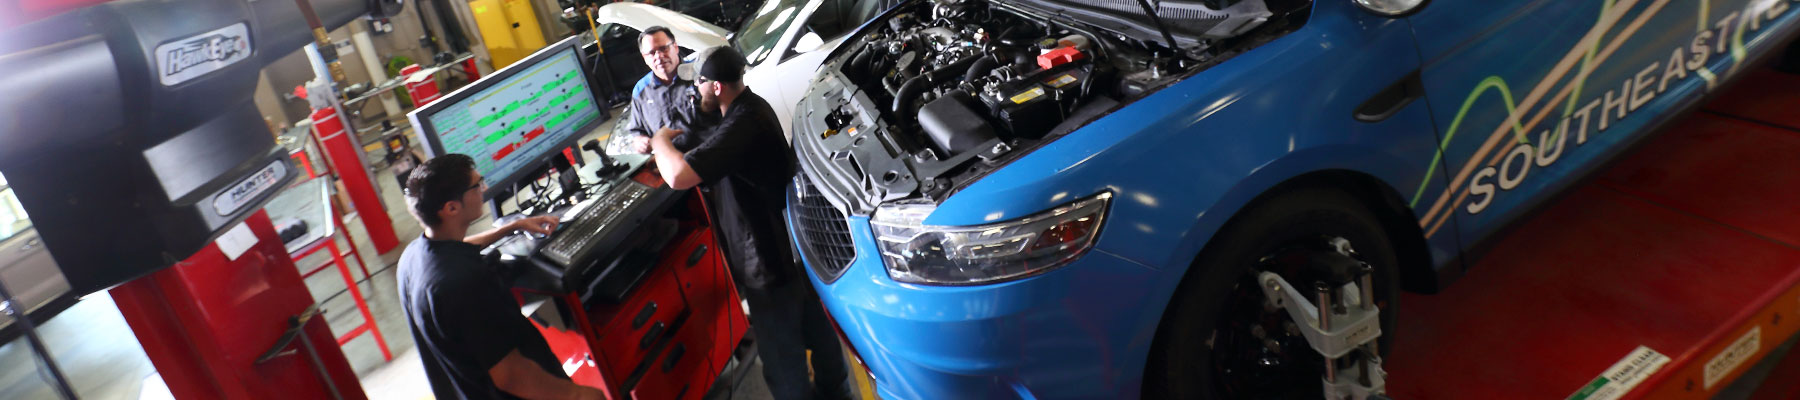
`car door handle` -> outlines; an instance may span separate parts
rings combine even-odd
[[[1415,100],[1423,96],[1424,92],[1419,72],[1415,70],[1363,102],[1353,113],[1353,117],[1358,121],[1372,123],[1382,121],[1391,117]]]
[[[18,250],[21,252],[28,252],[36,249],[41,243],[41,239],[37,238],[33,238],[26,241]]]

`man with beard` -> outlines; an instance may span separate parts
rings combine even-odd
[[[716,126],[684,135],[678,129],[659,129],[649,143],[660,175],[673,189],[683,190],[698,186],[710,189],[709,204],[721,235],[732,274],[754,317],[752,327],[763,364],[764,377],[773,396],[778,399],[850,399],[847,368],[839,341],[827,319],[818,296],[789,251],[787,230],[782,215],[786,183],[794,176],[796,163],[771,106],[742,83],[745,59],[733,48],[721,47],[700,51],[697,83],[702,111],[722,113]],[[682,135],[695,146],[685,153],[671,140]],[[808,384],[808,349],[815,382]]]

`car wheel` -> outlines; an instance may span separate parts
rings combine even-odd
[[[1164,315],[1146,367],[1144,392],[1145,398],[1202,399],[1321,398],[1325,359],[1309,346],[1285,310],[1265,307],[1265,297],[1255,277],[1263,271],[1275,272],[1295,287],[1309,288],[1329,274],[1291,261],[1296,253],[1337,251],[1336,246],[1346,244],[1354,250],[1342,253],[1372,267],[1375,304],[1380,308],[1382,334],[1377,346],[1384,354],[1391,346],[1396,320],[1398,278],[1396,252],[1375,215],[1349,194],[1324,188],[1302,188],[1277,195],[1237,216],[1217,233],[1189,270]]]

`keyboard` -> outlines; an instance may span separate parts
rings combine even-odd
[[[632,181],[622,181],[613,185],[600,196],[593,200],[566,224],[558,228],[560,234],[551,239],[540,251],[543,256],[565,267],[582,260],[591,252],[605,231],[613,226],[630,211],[632,206],[645,199],[651,191],[649,187]]]

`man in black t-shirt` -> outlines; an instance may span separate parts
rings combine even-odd
[[[546,234],[555,229],[557,218],[546,216],[520,219],[501,228],[469,236],[467,227],[485,214],[481,195],[485,186],[468,155],[451,154],[431,160],[416,168],[407,180],[406,190],[410,213],[422,224],[425,234],[409,244],[402,255],[397,272],[400,300],[435,396],[439,399],[601,399],[604,395],[596,389],[573,384],[564,373],[543,337],[520,313],[518,303],[479,254],[480,249],[518,230]]]
[[[742,83],[745,60],[734,48],[724,47],[699,51],[697,88],[701,94],[701,110],[724,114],[715,126],[683,136],[681,131],[665,128],[657,131],[650,143],[660,176],[674,189],[683,190],[701,185],[711,190],[708,203],[722,240],[732,274],[749,306],[765,379],[774,398],[786,400],[814,398],[847,399],[851,396],[841,345],[823,310],[819,298],[788,249],[788,237],[782,215],[786,184],[795,174],[795,161],[771,106]],[[680,135],[700,142],[685,153],[672,140]],[[808,349],[814,380],[807,384]]]

